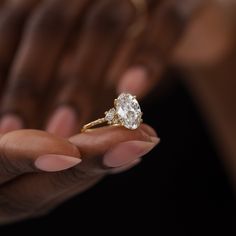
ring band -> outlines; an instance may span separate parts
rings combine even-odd
[[[137,129],[143,121],[142,118],[143,112],[142,114],[140,106],[139,104],[135,97],[128,93],[123,93],[118,96],[118,98],[114,100],[114,108],[112,108],[108,111],[105,112],[105,116],[104,118],[100,118],[87,124],[83,126],[81,132],[84,132],[94,127],[102,124],[105,123],[112,126],[122,126],[128,129],[133,130]]]

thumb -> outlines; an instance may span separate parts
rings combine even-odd
[[[0,136],[0,183],[2,183],[24,173],[32,172],[47,171],[47,172],[64,170],[74,166],[81,162],[80,155],[79,151],[76,146],[72,144],[66,140],[53,135],[46,132],[35,130],[19,130],[10,132]]]

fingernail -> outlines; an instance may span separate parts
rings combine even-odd
[[[158,144],[159,140],[158,138],[153,138],[154,142],[136,141],[129,141],[121,143],[117,145],[106,153],[104,156],[103,162],[105,166],[110,167],[120,167],[125,165],[139,158],[144,155],[150,151]]]
[[[63,106],[63,107],[58,108],[54,113],[50,119],[47,125],[46,130],[50,133],[52,133],[62,137],[68,137],[74,134],[76,127],[77,117],[75,112],[72,108],[67,106]]]
[[[142,160],[143,159],[139,158],[131,162],[124,166],[111,169],[110,172],[110,174],[118,174],[129,170],[134,167],[138,165]]]
[[[124,92],[128,92],[135,95],[140,96],[146,88],[147,86],[147,72],[145,68],[140,66],[141,67],[135,67],[130,69],[125,72],[121,78],[120,82],[119,82],[117,90],[118,94]]]
[[[81,159],[70,156],[62,155],[51,154],[47,154],[38,157],[35,162],[35,166],[40,170],[48,172],[53,172],[65,170],[75,166],[81,162],[82,161]]]
[[[157,145],[158,144],[160,143],[160,138],[158,137],[152,136],[154,137],[150,136],[150,140]]]
[[[143,124],[142,125],[142,130],[146,133],[151,137],[157,137],[158,136],[156,131],[151,127],[149,125]]]
[[[0,133],[5,133],[15,130],[22,129],[23,127],[23,123],[21,119],[16,115],[10,114],[3,116],[0,121]]]

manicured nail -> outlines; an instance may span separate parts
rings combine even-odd
[[[118,144],[113,148],[107,152],[104,156],[103,162],[105,166],[110,167],[120,167],[125,165],[139,158],[144,155],[150,151],[158,144],[158,140],[160,139],[156,138],[155,137],[154,142],[136,141],[129,141]]]
[[[155,136],[151,137],[153,136],[150,136],[151,141],[156,144],[156,145],[160,143],[160,138],[159,138]]]
[[[121,167],[113,168],[110,170],[110,174],[118,174],[129,170],[134,167],[138,165],[142,160],[143,159],[139,158],[135,160],[130,163],[129,163],[126,165]]]
[[[62,155],[50,154],[46,154],[48,155],[43,155],[38,157],[35,162],[35,166],[40,170],[48,172],[53,172],[65,170],[75,166],[81,162],[82,160],[78,158],[70,156]]]
[[[5,133],[15,130],[22,129],[23,127],[23,123],[21,119],[16,115],[12,114],[8,114],[8,115],[3,116],[0,121],[0,133]]]
[[[77,117],[75,111],[70,107],[66,106],[62,106],[56,110],[50,119],[47,125],[46,130],[50,133],[52,133],[62,137],[68,137],[74,134],[76,126],[77,121]]]
[[[146,88],[147,86],[147,73],[146,69],[140,66],[141,67],[135,67],[128,70],[124,73],[118,85],[117,92],[120,93],[124,92],[128,92],[135,95],[140,96]]]

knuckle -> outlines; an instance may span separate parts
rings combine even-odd
[[[128,4],[124,4],[121,0],[118,5],[116,1],[115,0],[114,4],[109,4],[104,7],[100,9],[94,8],[90,15],[88,16],[87,20],[87,24],[88,28],[89,28],[96,31],[109,32],[115,32],[123,28],[131,20],[132,16],[132,12]]]

